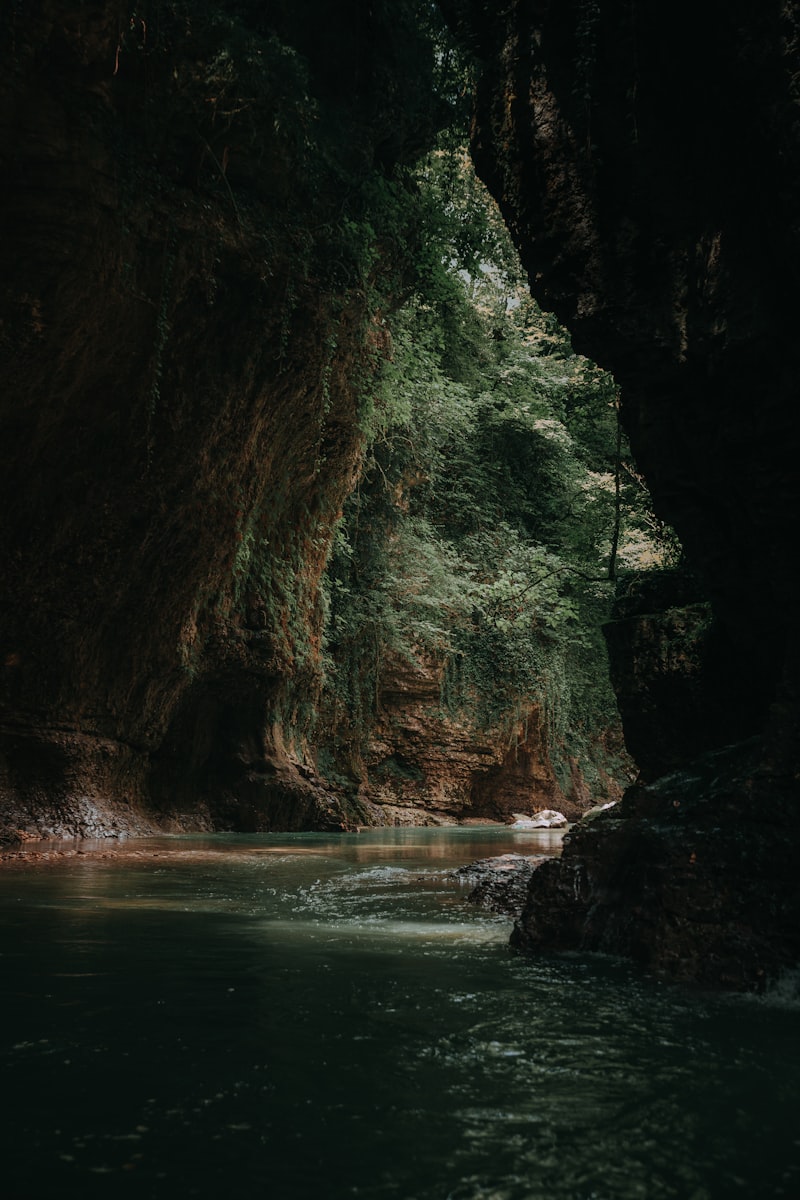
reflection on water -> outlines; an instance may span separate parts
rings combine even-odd
[[[788,993],[777,1003],[701,996],[637,977],[621,964],[597,958],[523,959],[508,951],[508,922],[471,906],[451,870],[472,859],[509,851],[536,855],[558,851],[558,832],[470,828],[372,831],[360,835],[174,838],[129,843],[117,862],[92,855],[0,872],[3,1083],[13,1104],[5,1119],[4,1194],[14,1199],[58,1196],[217,1197],[221,1191],[302,1200],[316,1196],[412,1200],[700,1200],[797,1195],[800,1183],[800,1009]]]

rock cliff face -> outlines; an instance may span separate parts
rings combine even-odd
[[[498,14],[479,2],[445,4],[455,25],[482,63],[472,141],[478,170],[501,203],[541,304],[571,329],[576,348],[613,371],[622,389],[623,419],[661,515],[674,524],[701,585],[699,601],[710,601],[714,634],[701,614],[678,606],[640,606],[609,631],[629,741],[649,779],[696,754],[702,762],[680,782],[635,792],[621,813],[596,823],[571,840],[560,863],[537,873],[519,934],[520,943],[550,947],[582,945],[638,955],[678,973],[751,986],[760,972],[797,960],[788,899],[795,892],[785,839],[797,839],[799,664],[792,548],[798,544],[798,293],[794,285],[800,260],[800,11],[794,2],[662,6],[623,3],[622,0],[510,0]],[[754,798],[760,806],[775,797],[777,829],[760,831],[747,870],[734,848]],[[708,786],[697,783],[710,752],[750,734],[765,740],[715,763],[722,774]],[[687,835],[683,791],[705,831],[702,852]],[[679,682],[680,643],[692,642],[699,655],[682,655],[703,686]],[[706,949],[727,938],[702,971]]]
[[[734,700],[740,690],[740,666],[697,578],[685,569],[650,571],[621,582],[610,620],[604,630],[609,653],[611,676],[624,726],[626,744],[639,769],[639,781],[652,780],[686,763],[709,748],[726,745],[752,733],[748,695],[738,707]]]
[[[797,885],[797,791],[790,781],[777,779],[764,766],[760,739],[709,753],[647,786],[633,786],[620,804],[577,826],[565,837],[562,858],[542,865],[533,881],[511,941],[520,948],[541,951],[581,949],[631,957],[644,968],[705,986],[760,991],[800,958],[800,889]]]
[[[364,781],[359,791],[361,799],[378,807],[379,820],[402,823],[475,819],[510,821],[513,813],[530,813],[553,807],[573,821],[594,803],[619,799],[622,790],[615,779],[601,771],[590,789],[576,761],[569,759],[567,777],[560,782],[549,752],[540,713],[535,709],[518,720],[513,728],[480,726],[465,715],[455,716],[443,711],[441,696],[441,666],[431,659],[412,663],[400,659],[386,664],[382,676],[379,720],[371,736],[363,764]]]
[[[0,254],[2,569],[0,573],[0,785],[6,824],[58,835],[235,822],[249,828],[340,823],[329,793],[313,786],[291,742],[319,685],[319,582],[333,521],[354,478],[360,455],[359,414],[383,342],[371,282],[361,186],[376,181],[433,128],[430,62],[409,14],[351,2],[332,15],[325,4],[169,3],[131,6],[108,0],[92,5],[41,0],[11,7],[3,22],[0,85],[3,244]],[[383,246],[383,269],[391,267],[392,247]]]
[[[800,255],[796,215],[800,157],[798,106],[798,9],[794,3],[748,4],[677,5],[667,19],[656,6],[630,5],[619,0],[507,3],[501,21],[482,16],[483,4],[459,6],[485,65],[479,87],[473,145],[478,168],[498,198],[518,243],[537,298],[567,325],[577,348],[613,370],[622,390],[624,420],[659,510],[676,528],[728,632],[755,725],[776,693],[793,636],[792,547],[798,536],[797,451],[797,291],[792,285]]]

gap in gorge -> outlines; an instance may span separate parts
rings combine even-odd
[[[351,789],[357,783],[366,823],[412,823],[474,819],[510,820],[510,814],[555,808],[573,820],[589,807],[618,800],[635,771],[624,750],[601,628],[609,618],[616,588],[630,592],[640,572],[679,563],[680,551],[673,534],[657,522],[617,422],[618,398],[612,378],[573,352],[566,332],[532,303],[518,258],[493,202],[475,178],[465,149],[452,129],[418,169],[415,182],[426,217],[426,258],[413,295],[384,321],[392,346],[376,390],[361,476],[345,507],[325,579],[327,676],[322,692],[319,763]]]

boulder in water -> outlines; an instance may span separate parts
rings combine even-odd
[[[474,862],[458,869],[455,873],[457,879],[475,883],[467,898],[470,902],[479,904],[496,912],[515,917],[520,915],[526,900],[529,881],[534,871],[549,855],[525,856],[514,854],[505,854]]]
[[[514,821],[511,828],[524,829],[557,828],[563,828],[568,825],[568,821],[564,814],[556,810],[544,809],[530,815],[514,813]]]

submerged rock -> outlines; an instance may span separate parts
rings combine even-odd
[[[534,872],[549,857],[544,855],[526,856],[509,853],[477,861],[456,870],[455,875],[461,881],[475,883],[467,898],[470,902],[482,905],[496,912],[519,918],[527,896],[528,884]]]

